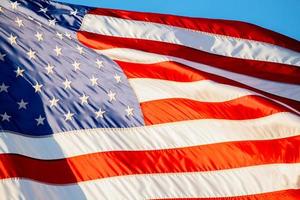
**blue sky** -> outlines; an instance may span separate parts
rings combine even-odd
[[[276,31],[294,38],[300,41],[300,0],[146,0],[92,0],[60,0],[58,1],[97,7],[114,8],[129,10],[152,12],[166,13],[198,17],[230,19],[244,21],[256,24],[269,29]]]

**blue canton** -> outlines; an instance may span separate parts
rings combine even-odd
[[[76,32],[80,27],[80,23],[84,15],[90,8],[86,7],[69,5],[48,1],[15,1],[1,0],[0,7],[0,102],[0,130],[8,131],[26,135],[39,136],[80,129],[131,127],[145,125],[138,101],[126,77],[119,66],[115,62],[91,49],[85,47],[76,39]]]

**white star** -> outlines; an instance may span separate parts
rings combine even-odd
[[[10,36],[8,39],[9,40],[11,45],[16,44],[17,44],[17,40],[16,42],[17,36],[13,36],[11,33]]]
[[[5,85],[3,82],[0,86],[0,93],[3,92],[3,91],[7,93],[8,92],[8,88],[11,86]]]
[[[30,48],[28,52],[27,53],[27,54],[30,60],[35,59],[36,59],[36,52],[31,49]]]
[[[22,20],[17,17],[15,21],[17,23],[18,27],[24,26],[23,21],[24,20]]]
[[[59,100],[60,99],[57,99],[54,97],[50,100],[49,101],[51,109],[53,106],[56,107]]]
[[[87,104],[88,102],[89,96],[86,96],[84,93],[80,98],[82,106],[83,104]]]
[[[48,8],[45,8],[41,7],[39,11],[40,12],[42,12],[46,14],[46,13],[48,10]]]
[[[111,89],[108,94],[109,100],[110,102],[115,101],[116,101],[116,93],[111,91]]]
[[[91,79],[90,77],[90,80],[92,84],[92,86],[94,86],[98,85],[98,81],[97,83],[98,79],[99,78],[95,78],[93,75]]]
[[[9,123],[11,116],[9,116],[5,111],[2,115],[1,113],[2,121],[8,121]]]
[[[44,124],[45,117],[43,117],[40,115],[39,114],[39,118],[34,119],[37,121],[37,126],[41,125],[45,125]]]
[[[65,121],[69,121],[67,120],[71,121],[73,119],[74,113],[71,113],[69,110],[67,114],[64,114],[65,118]]]
[[[75,71],[80,70],[80,65],[82,64],[76,61],[73,61],[75,62],[71,65],[75,67],[74,68]]]
[[[82,47],[78,45],[77,44],[77,48],[76,49],[80,52],[78,53],[83,54],[84,53],[83,48],[84,47]]]
[[[38,83],[37,81],[36,84],[32,87],[35,89],[35,93],[40,92],[41,92],[41,87],[42,89],[43,85]]]
[[[58,32],[56,32],[56,36],[61,40],[63,40],[63,34]]]
[[[70,15],[75,16],[77,16],[78,10],[76,8],[74,11],[70,11]]]
[[[127,107],[125,110],[127,117],[130,117],[134,115],[134,113],[133,115],[134,109],[128,106]]]
[[[96,60],[97,68],[101,69],[102,67],[103,69],[103,61],[101,61],[98,59]]]
[[[65,32],[65,34],[64,34],[67,38],[71,40],[72,38],[70,33]]]
[[[56,56],[58,56],[62,55],[62,49],[57,46],[56,47],[54,50],[56,52]]]
[[[70,81],[67,79],[65,79],[64,83],[63,81],[64,89],[71,89],[71,81]]]
[[[25,70],[20,68],[19,66],[16,71],[15,69],[16,77],[21,76],[23,77],[23,74]]]
[[[121,81],[121,76],[120,76],[116,74],[115,75],[114,77],[116,81],[118,83],[122,82]]]
[[[27,107],[26,107],[28,103],[29,102],[25,102],[22,98],[20,102],[18,102],[16,103],[20,106],[18,108],[19,110],[23,108],[23,109],[27,109]]]
[[[98,117],[102,118],[105,117],[102,115],[104,115],[106,111],[105,111],[100,108],[98,111],[94,112],[96,116],[96,119],[100,118]]]
[[[17,8],[19,5],[20,4],[16,1],[14,2],[12,2],[10,3],[13,10],[17,9]]]
[[[5,58],[6,54],[1,54],[0,52],[0,60],[4,62],[5,61],[4,56]]]
[[[39,42],[42,41],[43,41],[43,34],[39,32],[36,32],[35,36]]]
[[[54,66],[48,63],[47,67],[45,68],[47,71],[48,76],[49,74],[53,74],[53,72]]]
[[[57,19],[51,19],[53,20],[48,20],[48,25],[51,26],[55,26],[57,21],[55,20]]]

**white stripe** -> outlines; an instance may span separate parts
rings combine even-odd
[[[300,101],[300,89],[299,85],[278,82],[266,80],[249,76],[236,73],[206,65],[171,56],[167,56],[145,52],[131,49],[121,48],[113,48],[115,49],[101,50],[96,51],[107,56],[114,60],[116,60],[135,63],[150,64],[168,61],[172,61],[180,63],[197,69],[223,77],[228,78],[233,80],[263,91],[276,95],[287,98],[295,100]]]
[[[290,108],[289,106],[281,102],[249,90],[225,84],[221,84],[210,80],[206,80],[191,82],[180,82],[164,80],[157,79],[143,78],[133,78],[129,80],[130,84],[135,92],[139,102],[141,103],[149,101],[164,99],[173,98],[182,98],[194,100],[202,102],[223,102],[236,99],[244,96],[251,95],[261,96],[265,98],[269,99],[286,107]]]
[[[258,194],[271,192],[290,189],[300,189],[300,184],[299,180],[300,174],[300,164],[276,164],[274,165],[264,165],[241,168],[208,172],[154,174],[115,177],[84,182],[68,185],[50,185],[22,179],[10,179],[2,180],[0,184],[0,192],[2,199],[73,199],[146,199],[169,198],[179,198],[196,197],[200,198],[240,196]]]
[[[85,15],[80,29],[88,32],[111,36],[141,39],[164,42],[182,45],[210,53],[225,56],[245,59],[265,61],[287,64],[298,66],[300,66],[300,53],[278,46],[266,43],[243,39],[239,39],[227,36],[215,35],[193,30],[166,25],[156,23],[122,19],[113,17],[87,14]]]
[[[98,152],[130,150],[151,150],[177,148],[192,146],[234,141],[243,141],[264,140],[285,138],[300,135],[300,118],[290,113],[278,113],[270,116],[251,120],[242,120],[238,121],[232,120],[215,120],[211,119],[203,120],[197,120],[134,128],[118,129],[101,129],[81,130],[54,134],[53,136],[33,138],[10,133],[0,133],[0,153],[10,153],[19,154],[40,159],[56,159]]]
[[[129,80],[130,84],[135,92],[140,103],[155,100],[165,99],[172,98],[182,98],[194,100],[204,102],[222,102],[232,100],[241,97],[249,95],[258,95],[257,93],[244,89],[237,87],[224,84],[220,84],[210,80],[205,80],[190,82],[180,82],[164,80],[145,78],[134,78]]]

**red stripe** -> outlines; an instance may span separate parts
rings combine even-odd
[[[164,199],[165,200],[299,200],[300,198],[300,190],[298,189],[294,189],[296,190],[290,189],[292,190],[285,190],[267,193],[260,194],[248,195],[232,197],[220,197],[200,198],[164,198]],[[163,200],[163,199],[157,199],[158,200]]]
[[[132,63],[120,61],[115,60],[118,64],[123,70],[127,77],[128,78],[150,78],[166,80],[181,82],[188,82],[204,80],[213,80],[214,76],[202,71],[194,69],[179,63],[169,61],[157,63],[150,64]]]
[[[300,42],[296,40],[283,35],[261,27],[248,23],[237,21],[226,20],[216,19],[194,18],[181,16],[176,16],[168,14],[157,14],[140,12],[136,12],[119,10],[104,9],[94,9],[89,11],[89,14],[101,15],[115,17],[125,19],[141,21],[152,22],[169,25],[211,33],[241,38],[270,43],[273,44],[291,49],[300,52]]]
[[[281,139],[261,141],[250,141],[232,142],[190,147],[164,150],[134,151],[122,151],[106,152],[83,155],[59,160],[39,160],[19,155],[9,154],[0,154],[0,179],[6,178],[21,177],[48,183],[64,184],[117,176],[137,174],[168,173],[210,171],[266,164],[285,163],[296,163],[300,162],[300,136]]]
[[[280,112],[284,112],[288,111],[286,108],[262,97],[256,96],[246,96],[225,102],[200,102],[195,100],[174,98],[170,99],[166,99],[144,102],[140,104],[144,116],[145,124],[148,125],[158,124],[181,121],[189,120],[202,119],[219,119],[238,120],[253,119],[268,116]]]
[[[281,102],[292,107],[300,112],[300,104],[298,101],[282,97],[275,95],[256,89],[244,84],[222,77],[199,70],[197,70],[179,63],[173,62],[165,62],[150,64],[143,64],[123,62],[119,61],[114,61],[117,62],[129,79],[130,78],[152,78],[166,80],[182,82],[187,82],[205,80],[211,80],[219,83],[226,84],[250,90],[266,96],[273,99]]]
[[[100,50],[114,48],[130,48],[163,55],[168,55],[177,57],[200,63],[239,73],[270,80],[283,82],[300,84],[300,69],[299,67],[278,63],[274,63],[261,61],[242,59],[212,54],[187,47],[175,44],[161,42],[141,39],[125,38],[120,37],[108,36],[92,33],[81,31],[77,32],[78,40],[88,47]]]

